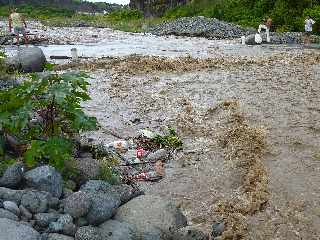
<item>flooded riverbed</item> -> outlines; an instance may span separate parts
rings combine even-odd
[[[278,52],[285,52],[293,50],[298,50],[306,47],[299,45],[272,45],[250,46],[240,44],[240,39],[232,40],[211,40],[203,38],[196,38],[169,36],[155,36],[150,34],[136,33],[124,33],[119,31],[115,31],[103,29],[99,31],[91,28],[83,28],[81,32],[78,28],[63,28],[58,30],[53,29],[49,29],[45,31],[38,30],[33,32],[43,38],[50,39],[50,42],[58,42],[60,44],[38,45],[44,52],[47,58],[51,56],[66,56],[71,57],[71,48],[77,48],[79,57],[90,58],[115,57],[133,55],[131,54],[158,56],[171,57],[191,56],[197,58],[213,58],[228,56],[249,56],[253,57],[260,56],[266,56]],[[6,46],[6,52],[10,55],[14,54],[19,48],[15,46]],[[68,40],[62,40],[64,34]]]
[[[87,134],[93,141],[107,143],[118,138],[128,139],[135,136],[140,129],[148,128],[154,131],[165,131],[168,126],[175,128],[184,143],[183,150],[177,152],[173,160],[166,167],[166,177],[158,183],[140,185],[147,193],[156,194],[171,198],[181,207],[188,218],[189,224],[208,231],[213,222],[224,220],[226,224],[225,239],[252,239],[256,240],[287,239],[320,239],[320,192],[319,188],[320,176],[320,81],[320,51],[296,45],[287,46],[267,45],[250,47],[241,45],[236,41],[219,41],[196,38],[158,37],[147,35],[105,31],[103,38],[93,44],[80,40],[67,45],[55,45],[41,46],[47,56],[70,56],[70,48],[77,47],[80,56],[89,57],[122,57],[105,61],[102,59],[89,59],[77,64],[66,65],[65,68],[81,69],[89,71],[91,76],[90,94],[93,99],[84,105],[87,112],[98,119],[102,129]],[[16,48],[9,48],[8,52],[13,52]],[[140,56],[129,56],[136,53]]]

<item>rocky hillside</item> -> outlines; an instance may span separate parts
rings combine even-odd
[[[143,12],[146,17],[149,17],[162,16],[167,9],[173,8],[177,6],[186,4],[189,0],[130,0],[130,7],[134,9],[137,9]]]

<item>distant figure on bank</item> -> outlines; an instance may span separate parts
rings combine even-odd
[[[303,41],[307,44],[310,44],[310,39],[313,29],[313,24],[315,24],[315,21],[309,16],[308,15],[305,21],[305,41]]]
[[[27,26],[24,18],[21,14],[17,13],[17,9],[13,9],[9,17],[9,31],[12,32],[12,29],[16,37],[17,41],[17,45],[19,45],[20,41],[20,34],[22,34],[24,38],[25,44],[28,44],[28,38],[26,32],[26,30]]]
[[[266,32],[267,37],[267,41],[269,44],[270,40],[270,29],[272,25],[272,19],[268,17],[268,18],[263,20],[263,21],[259,26],[258,31],[259,35],[261,32]]]

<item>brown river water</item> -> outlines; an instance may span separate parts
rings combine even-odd
[[[136,136],[138,130],[148,128],[154,131],[164,131],[167,126],[173,126],[184,141],[184,146],[166,166],[166,177],[159,182],[140,184],[147,193],[162,195],[172,199],[181,207],[188,218],[189,224],[201,229],[208,230],[214,221],[224,220],[227,226],[223,239],[243,239],[264,240],[268,239],[313,240],[320,239],[320,50],[301,46],[283,46],[267,45],[251,47],[241,45],[236,41],[216,41],[198,38],[155,37],[150,35],[121,33],[108,30],[99,42],[81,43],[82,39],[77,39],[73,45],[50,45],[42,47],[47,57],[51,55],[68,55],[71,47],[78,47],[79,54],[88,57],[117,57],[110,59],[88,59],[85,64],[72,64],[73,68],[89,70],[91,77],[90,95],[93,99],[83,105],[89,114],[96,117],[101,125],[101,130],[86,134],[96,141],[106,143],[118,139],[114,135],[126,139]],[[8,48],[8,52],[12,52],[15,48]]]

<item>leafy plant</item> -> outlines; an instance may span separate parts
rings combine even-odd
[[[13,165],[13,164],[17,162],[13,159],[4,159],[0,161],[0,176],[2,176],[9,166]]]
[[[101,162],[101,166],[99,175],[99,179],[105,181],[109,182],[111,184],[119,184],[120,180],[119,175],[114,171],[114,167],[118,165],[119,165],[119,161],[115,158],[110,159],[104,158],[100,160]]]
[[[4,63],[4,61],[6,57],[5,53],[0,49],[0,75],[1,77],[5,75],[6,75],[7,69]]]
[[[73,147],[72,139],[82,131],[91,130],[97,128],[97,122],[95,118],[87,116],[83,111],[80,105],[81,101],[86,101],[90,99],[87,93],[87,88],[88,84],[87,80],[88,76],[83,73],[71,73],[57,74],[55,73],[42,76],[35,74],[31,75],[30,79],[15,87],[0,91],[0,131],[5,136],[13,136],[18,139],[20,144],[26,144],[28,148],[24,155],[27,165],[32,166],[41,161],[48,163],[60,169],[64,167],[64,162],[72,157]]]
[[[44,161],[55,167],[60,170],[63,170],[65,161],[72,159],[72,146],[71,142],[63,138],[52,137],[45,141],[39,140],[33,140],[30,148],[26,152],[24,156],[26,162],[28,166],[34,166],[38,162]]]
[[[178,137],[176,132],[175,129],[171,128],[168,128],[169,133],[166,135],[157,135],[154,139],[155,142],[161,146],[159,147],[176,148],[181,148],[183,144],[182,140]]]

